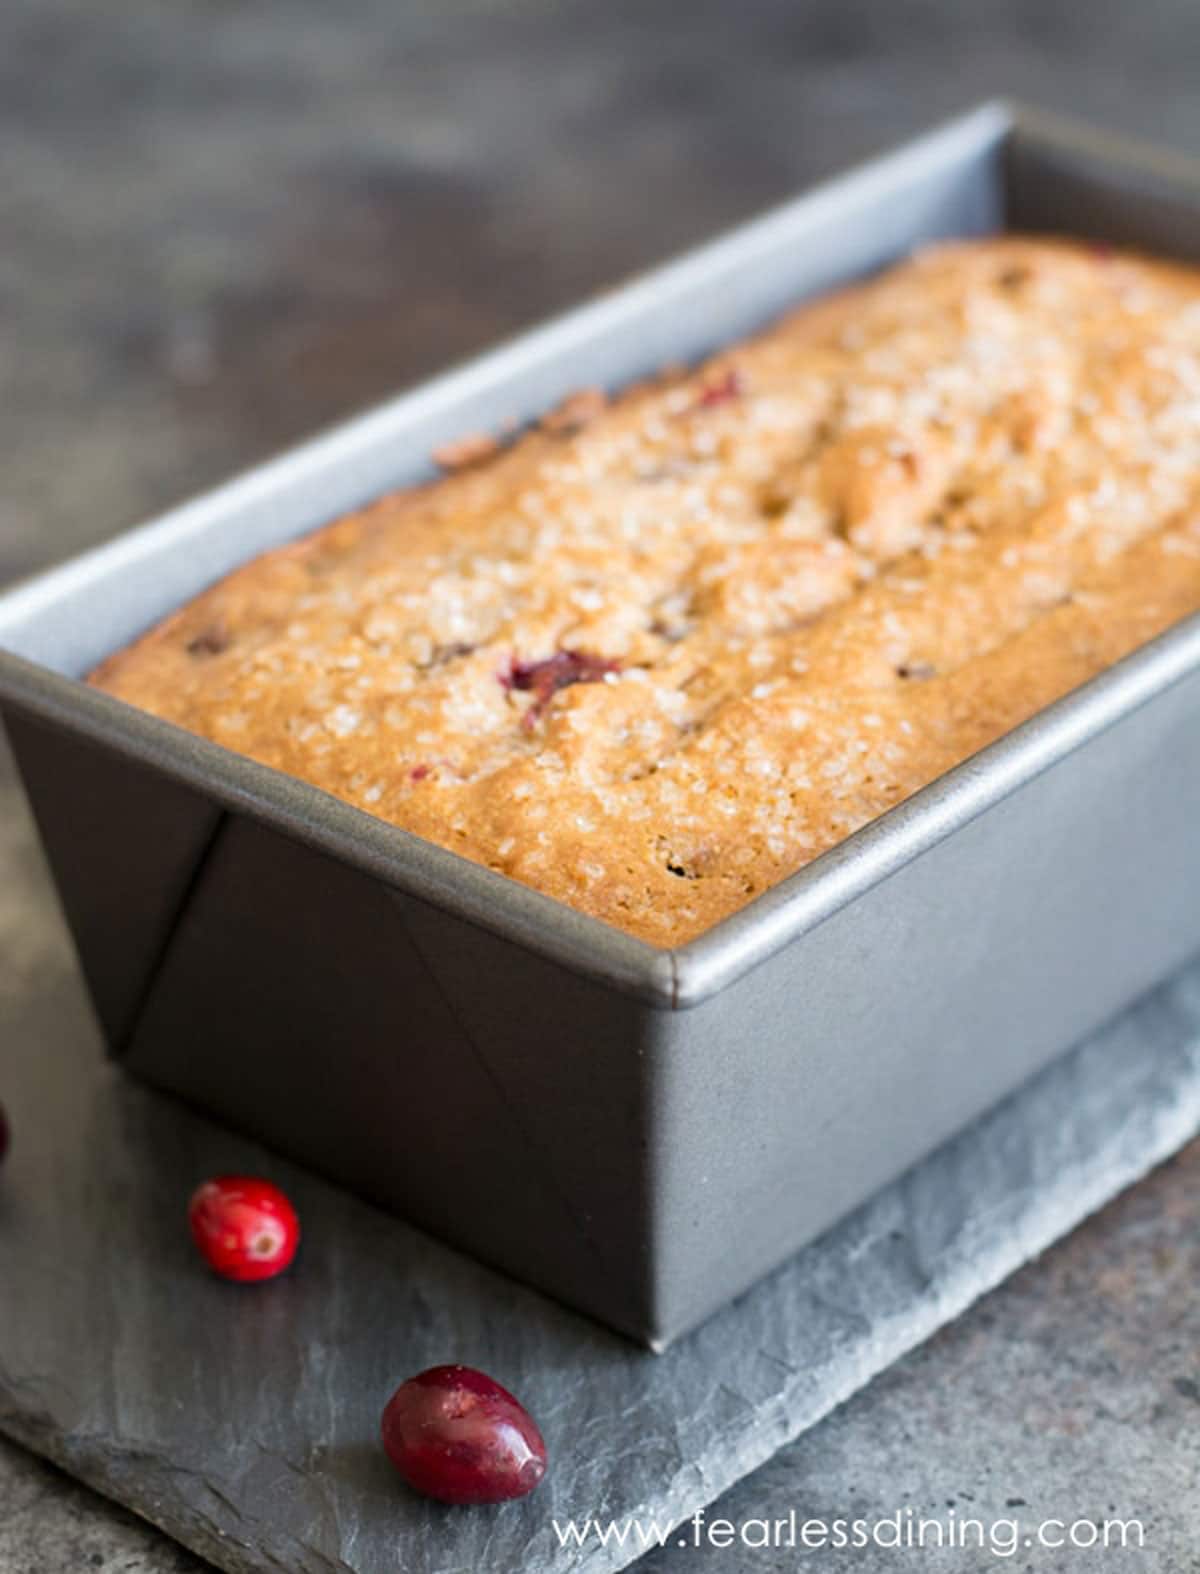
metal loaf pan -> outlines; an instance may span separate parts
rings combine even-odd
[[[0,703],[111,1052],[132,1072],[247,1129],[474,1253],[657,1348],[739,1292],[1200,948],[1200,838],[1194,834],[1200,763],[1200,619],[1189,620],[951,773],[694,942],[674,952],[659,951],[287,778],[88,689],[77,680],[91,665],[236,564],[426,471],[431,449],[464,431],[533,416],[582,383],[617,385],[741,335],[798,299],[879,267],[930,238],[1012,229],[1061,231],[1200,258],[1200,186],[1194,166],[993,104],[791,205],[0,598]]]

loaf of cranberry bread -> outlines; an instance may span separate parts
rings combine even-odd
[[[471,438],[441,458],[452,472],[432,485],[397,493],[240,569],[101,666],[90,681],[116,695],[661,946],[685,942],[1200,604],[1200,273],[1081,245],[1006,238],[931,249],[872,281],[811,306],[696,370],[608,398],[585,391],[507,446]]]

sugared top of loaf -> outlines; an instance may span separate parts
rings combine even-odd
[[[446,461],[471,461],[431,486],[397,493],[231,575],[97,670],[96,685],[661,946],[686,941],[1200,604],[1200,275],[1087,246],[1007,239],[935,248],[862,286],[801,310],[761,337],[615,400],[586,392],[506,447],[470,442]]]

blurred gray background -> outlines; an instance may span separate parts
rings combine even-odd
[[[0,583],[68,554],[549,312],[611,283],[978,99],[1003,92],[1200,153],[1200,4],[1195,0],[688,0],[2,0],[0,25]],[[1178,1549],[1199,1517],[1194,1444],[1200,1399],[1200,1151],[1188,1152],[740,1487],[721,1511],[736,1515],[865,1513],[954,1502],[977,1513],[1137,1513]],[[156,1535],[8,1445],[0,1444],[0,1574],[96,1569],[181,1574],[200,1566]],[[731,1555],[665,1552],[647,1561],[646,1574],[732,1569]],[[1200,1570],[1155,1555],[1108,1553],[1105,1570]],[[912,1565],[910,1554],[843,1554],[838,1564],[872,1572]],[[745,1569],[791,1570],[798,1554],[741,1553]],[[982,1569],[962,1553],[921,1560],[930,1573]]]

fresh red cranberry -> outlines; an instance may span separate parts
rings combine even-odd
[[[193,1193],[189,1206],[189,1221],[195,1243],[208,1265],[222,1277],[242,1283],[269,1279],[283,1272],[293,1261],[299,1244],[300,1228],[296,1212],[283,1192],[268,1181],[251,1177],[221,1176],[206,1181]]]
[[[381,1430],[385,1450],[400,1475],[415,1490],[443,1502],[459,1504],[494,1503],[525,1496],[541,1482],[547,1466],[546,1447],[537,1425],[514,1396],[482,1372],[462,1365],[442,1365],[427,1370],[399,1385],[383,1412]]]
[[[575,684],[601,681],[604,677],[619,670],[619,662],[583,651],[564,649],[555,652],[552,656],[532,662],[511,661],[509,671],[499,679],[505,688],[534,694],[534,703],[526,713],[524,724],[532,727],[558,690]]]

